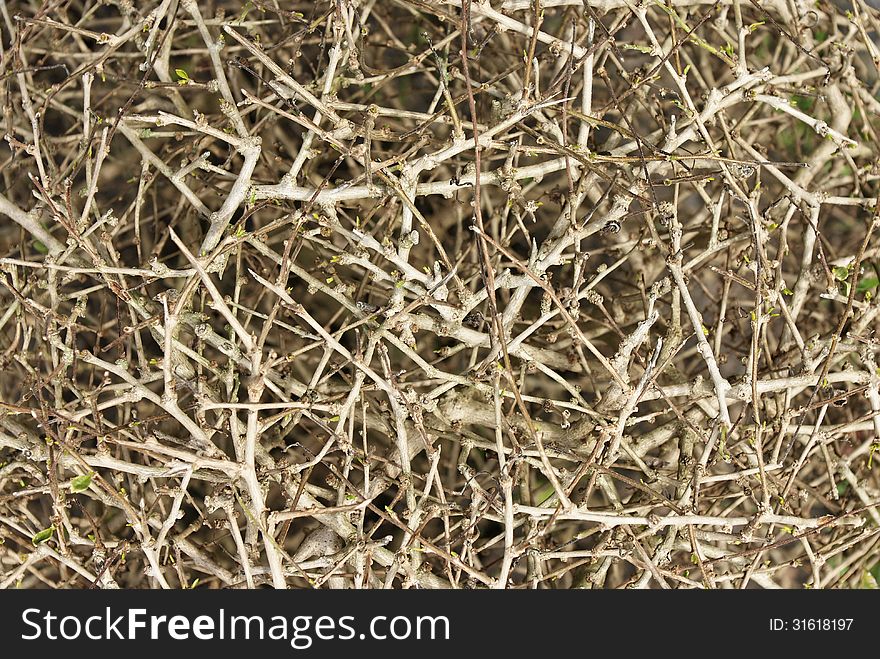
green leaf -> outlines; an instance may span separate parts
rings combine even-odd
[[[878,590],[878,583],[872,572],[865,569],[860,579],[859,588],[862,589],[867,589]]]
[[[239,23],[245,20],[249,12],[253,7],[253,3],[249,0],[248,0],[243,9],[243,10],[239,16],[238,21]]]
[[[48,248],[45,244],[38,240],[33,241],[33,246],[36,251],[42,254],[48,254]]]
[[[184,69],[175,69],[175,73],[178,77],[179,79],[183,81],[187,81],[190,79],[187,73]]]
[[[833,274],[835,278],[842,282],[847,280],[849,276],[849,268],[845,266],[837,266],[833,268]]]
[[[51,538],[55,531],[54,525],[39,532],[32,537],[32,545],[37,546],[45,542]]]
[[[91,484],[92,478],[92,474],[90,473],[78,476],[72,479],[70,489],[72,493],[79,493],[87,490]]]
[[[877,277],[866,277],[858,284],[857,291],[863,293],[873,289],[880,285],[880,279]]]

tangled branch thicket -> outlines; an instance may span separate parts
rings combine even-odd
[[[43,587],[802,588],[877,587],[880,567],[880,373],[878,363],[879,15],[870,3],[793,0],[337,0],[317,2],[153,0],[0,1],[3,154],[0,297],[0,587]]]

